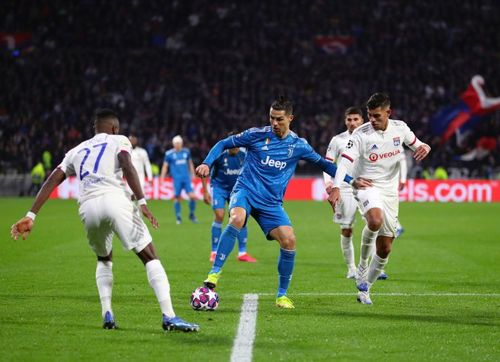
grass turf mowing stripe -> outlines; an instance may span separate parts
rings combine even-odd
[[[255,336],[257,314],[259,294],[244,294],[243,303],[241,309],[241,314],[237,333],[232,350],[231,359],[232,362],[244,362],[252,360],[252,353]]]
[[[500,298],[500,293],[470,293],[434,292],[430,292],[426,293],[371,293],[371,295],[378,296],[392,296],[415,297],[475,297],[496,298]],[[313,292],[309,293],[293,293],[293,295],[298,296],[354,296],[358,293],[338,292],[318,292],[316,293]],[[276,294],[274,293],[258,293],[259,295],[264,296],[271,296]]]

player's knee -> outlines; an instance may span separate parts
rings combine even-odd
[[[229,224],[230,224],[235,227],[240,229],[244,226],[245,220],[245,216],[238,214],[232,214],[230,217]]]
[[[294,234],[292,232],[291,234],[285,235],[279,240],[280,244],[280,247],[287,250],[294,250],[296,246],[296,238]]]
[[[222,223],[224,218],[224,210],[218,211],[217,209],[214,213],[214,218],[215,222],[220,223]]]
[[[342,228],[341,231],[342,236],[347,237],[351,237],[353,232],[352,229],[353,228]]]
[[[367,225],[370,230],[374,231],[378,231],[381,227],[383,223],[383,218],[378,216],[374,216],[367,218]]]

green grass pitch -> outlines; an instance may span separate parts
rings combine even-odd
[[[340,252],[338,227],[331,222],[331,210],[326,203],[288,201],[285,205],[297,233],[297,250],[296,267],[289,292],[296,305],[296,310],[279,310],[274,305],[274,294],[277,284],[276,262],[279,246],[266,240],[253,220],[249,224],[249,252],[258,259],[257,265],[236,262],[234,251],[227,262],[218,289],[222,304],[216,312],[194,312],[188,302],[191,291],[201,283],[209,269],[209,240],[212,217],[210,207],[198,203],[199,225],[188,222],[175,226],[171,202],[150,202],[150,206],[160,221],[160,229],[151,233],[170,280],[174,305],[178,315],[201,326],[199,334],[165,333],[161,330],[161,317],[153,292],[149,287],[143,266],[134,254],[125,252],[115,239],[113,307],[120,329],[115,331],[101,330],[100,306],[95,285],[95,258],[87,244],[74,201],[50,200],[38,216],[34,231],[27,240],[12,241],[9,237],[10,226],[29,209],[32,199],[0,199],[2,242],[0,259],[0,360],[113,360],[224,361],[229,359],[238,324],[243,293],[260,293],[254,353],[254,361],[285,360],[433,360],[500,360],[499,334],[500,288],[500,204],[401,204],[400,217],[406,231],[396,242],[387,269],[390,280],[377,282],[372,290],[373,307],[356,304],[354,282],[344,279],[345,269]],[[359,251],[359,237],[362,224],[358,219],[355,230],[356,259]],[[388,293],[431,294],[418,296],[392,295]],[[348,293],[353,295],[321,295],[317,293]],[[453,296],[439,295],[445,293],[463,293],[468,295]],[[183,203],[184,219],[187,219],[187,204]]]

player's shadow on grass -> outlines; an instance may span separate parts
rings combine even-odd
[[[500,326],[500,323],[475,320],[466,321],[466,318],[474,319],[479,317],[473,316],[467,316],[462,314],[455,316],[425,315],[413,315],[391,314],[385,314],[369,312],[360,312],[336,311],[334,316],[338,317],[363,318],[390,321],[409,321],[414,322],[437,323],[447,324],[468,325],[475,326],[496,327]],[[478,318],[484,317],[482,316]]]

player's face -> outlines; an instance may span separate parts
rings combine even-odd
[[[351,133],[358,127],[363,124],[363,119],[361,115],[357,114],[349,114],[345,116],[345,124],[349,132],[350,133]]]
[[[230,151],[228,151],[230,155],[236,155],[240,150],[240,149],[236,147],[237,148],[232,148],[228,150]]]
[[[178,151],[182,149],[183,143],[181,142],[177,142],[173,143],[173,145],[174,149]]]
[[[387,127],[389,117],[391,113],[391,111],[389,107],[377,107],[379,108],[369,109],[367,111],[369,120],[375,130],[385,130]]]
[[[287,115],[284,110],[274,110],[272,107],[270,110],[270,122],[272,129],[273,133],[275,133],[278,137],[282,138],[288,134],[290,128],[290,124],[293,119],[293,115]]]

